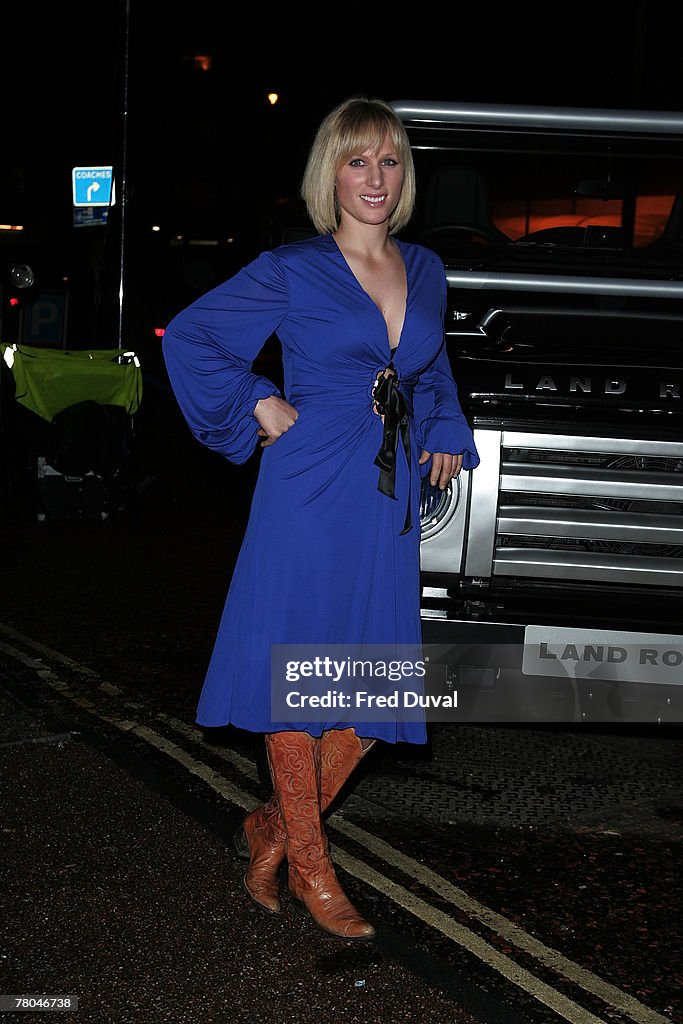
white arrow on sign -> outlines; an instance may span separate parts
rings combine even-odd
[[[98,181],[94,181],[87,187],[87,201],[91,203],[93,193],[100,190],[100,185]]]

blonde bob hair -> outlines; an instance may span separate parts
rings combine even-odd
[[[335,178],[340,167],[351,155],[359,155],[366,151],[377,152],[384,138],[388,136],[404,169],[404,179],[400,199],[389,220],[389,233],[395,233],[408,223],[412,215],[415,202],[415,171],[407,133],[401,120],[388,103],[380,99],[356,96],[343,101],[327,115],[319,127],[310,150],[301,185],[301,196],[306,205],[309,216],[317,230],[322,234],[333,233],[339,225],[339,213],[335,193]]]

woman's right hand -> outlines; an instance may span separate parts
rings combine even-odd
[[[256,433],[266,439],[260,443],[260,447],[266,447],[275,443],[279,437],[293,426],[299,415],[296,409],[285,400],[275,395],[257,401],[254,411],[254,415],[260,426]]]

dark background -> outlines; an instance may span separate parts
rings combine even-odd
[[[56,287],[65,275],[70,279],[69,347],[115,344],[121,331],[128,347],[147,344],[152,324],[165,322],[182,305],[233,271],[262,248],[279,242],[279,225],[297,217],[297,191],[307,151],[319,121],[339,100],[359,92],[385,98],[683,110],[675,6],[656,0],[565,4],[517,3],[493,13],[488,5],[367,9],[246,5],[238,7],[197,0],[176,7],[142,0],[102,0],[96,5],[54,5],[42,10],[25,4],[2,15],[3,158],[0,162],[0,223],[24,223],[21,243],[0,231],[5,267],[18,255],[37,267],[40,287]],[[120,200],[106,227],[73,227],[71,167],[114,164]],[[179,234],[220,240],[220,248],[188,261],[181,251],[170,252],[168,240]],[[123,324],[117,294],[122,274],[125,282]],[[125,180],[125,238],[121,233],[121,197]],[[196,56],[210,57],[210,70],[199,70]],[[267,103],[270,90],[281,96],[275,107]]]

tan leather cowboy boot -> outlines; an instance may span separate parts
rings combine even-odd
[[[280,909],[278,873],[285,856],[285,833],[275,796],[249,814],[232,839],[239,858],[251,861],[243,879],[244,888],[252,900],[270,913],[278,913]],[[358,739],[353,727],[341,730],[331,730],[323,733],[320,745],[321,767],[321,813],[326,811],[356,767],[375,741]]]
[[[320,750],[321,760],[321,812],[325,813],[357,766],[376,741],[371,739],[360,739],[353,728],[329,730],[322,734]]]
[[[271,913],[279,913],[281,909],[278,881],[278,873],[285,856],[285,842],[286,838],[277,801],[274,795],[266,804],[262,805],[246,816],[242,825],[233,837],[233,843],[238,856],[250,862],[243,878],[243,885],[250,898],[261,907]]]
[[[330,856],[329,845],[323,826],[320,807],[321,741],[304,732],[281,732],[266,734],[265,741],[275,793],[286,834],[286,855],[289,866],[289,889],[294,898],[301,902],[318,926],[326,932],[340,938],[358,940],[370,940],[376,935],[373,926],[364,920],[345,895],[336,875]]]

